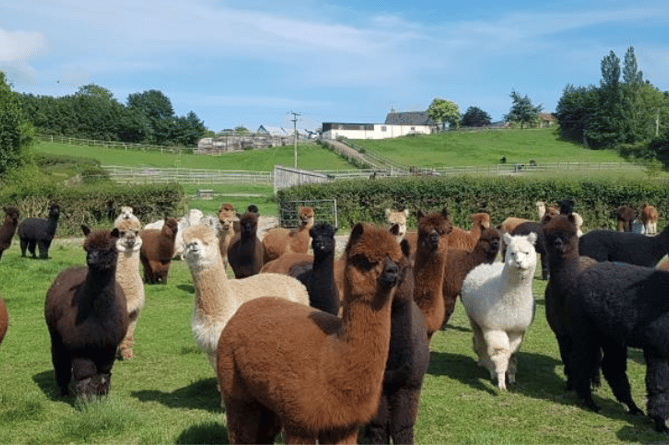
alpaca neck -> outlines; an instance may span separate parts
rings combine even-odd
[[[116,279],[121,283],[134,276],[139,276],[140,253],[140,248],[130,250],[130,249],[119,250],[116,271]]]
[[[506,263],[503,268],[501,276],[501,293],[505,298],[510,300],[525,299],[527,295],[526,289],[531,289],[534,268],[532,268],[521,270],[510,264]]]
[[[227,277],[222,261],[219,257],[216,265],[209,267],[205,267],[193,272],[193,279],[195,290],[195,306],[206,314],[216,314],[220,313],[235,303],[236,296],[232,290],[229,279]]]
[[[310,274],[309,282],[310,306],[318,308],[332,314],[337,315],[339,311],[339,295],[334,274],[334,251],[328,252],[315,252],[313,264]]]
[[[97,316],[105,320],[109,316],[107,309],[113,306],[116,296],[115,292],[116,284],[115,276],[116,274],[116,266],[108,269],[98,270],[89,268],[83,286],[80,288],[75,297],[78,306],[77,323],[92,316]]]
[[[421,309],[438,304],[442,304],[438,300],[442,295],[443,279],[447,254],[447,250],[426,252],[419,250],[416,254],[414,270],[415,282],[414,295],[414,299]]]

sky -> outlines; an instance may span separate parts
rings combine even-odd
[[[435,97],[456,102],[462,114],[473,105],[488,113],[494,121],[501,120],[512,106],[511,91],[515,91],[552,113],[566,85],[584,86],[600,84],[600,62],[612,50],[622,61],[628,48],[633,46],[642,75],[661,91],[669,91],[669,8],[665,1],[629,0],[501,1],[371,1],[293,0],[286,2],[263,0],[228,1],[212,0],[22,0],[0,2],[0,70],[5,73],[14,91],[58,97],[75,93],[82,85],[95,84],[110,90],[118,101],[125,104],[129,94],[157,89],[170,99],[177,117],[193,111],[211,131],[243,126],[254,132],[259,126],[293,128],[293,113],[298,113],[297,128],[315,130],[324,122],[383,123],[388,111],[425,111]]]

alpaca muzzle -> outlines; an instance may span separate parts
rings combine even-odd
[[[387,258],[384,261],[384,269],[380,279],[380,283],[382,288],[387,289],[394,286],[399,283],[400,273],[400,269],[398,265]]]

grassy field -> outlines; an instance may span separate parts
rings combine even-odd
[[[514,164],[529,164],[531,160],[541,163],[549,163],[562,161],[579,162],[621,162],[624,160],[613,150],[590,150],[560,138],[554,129],[509,129],[507,130],[473,131],[460,131],[429,135],[419,135],[377,140],[356,140],[355,143],[372,150],[401,164],[422,167],[462,166],[498,164],[502,157],[506,157],[507,163]]]
[[[198,351],[191,336],[190,322],[194,290],[190,273],[182,261],[173,262],[167,285],[146,285],[146,304],[141,314],[136,332],[135,360],[115,363],[110,394],[106,399],[86,405],[78,405],[72,397],[60,397],[54,379],[50,355],[49,338],[43,316],[44,299],[48,288],[58,272],[67,267],[85,263],[80,240],[55,240],[48,260],[22,259],[16,242],[4,254],[0,263],[0,291],[8,307],[10,326],[0,352],[0,444],[80,443],[130,444],[187,443],[227,443],[224,410],[220,405],[213,371],[204,355]],[[477,366],[471,346],[471,332],[460,302],[446,330],[436,333],[432,343],[430,365],[424,383],[416,432],[416,443],[481,444],[601,444],[666,442],[666,436],[655,433],[649,418],[628,416],[605,384],[595,393],[595,400],[603,407],[600,415],[583,409],[573,393],[567,393],[555,339],[545,320],[543,298],[545,282],[535,278],[534,291],[537,302],[537,314],[519,354],[517,383],[501,394],[491,382],[487,372]],[[631,350],[628,369],[635,401],[645,407],[644,363],[641,353]]]

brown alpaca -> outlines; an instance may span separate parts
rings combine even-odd
[[[458,295],[460,295],[465,277],[473,268],[483,263],[492,264],[494,261],[500,249],[500,232],[493,228],[488,228],[483,230],[474,248],[470,251],[462,249],[454,249],[449,247],[446,262],[444,275],[442,292],[444,301],[445,312],[444,321],[442,326],[445,326],[454,310]]]
[[[0,228],[0,258],[2,255],[2,253],[10,247],[12,239],[16,231],[18,225],[19,211],[16,207],[10,206],[12,207],[5,207],[4,210],[6,214],[5,220]]]
[[[220,227],[218,235],[219,239],[219,246],[224,265],[226,268],[228,263],[227,255],[227,251],[231,241],[235,234],[235,222],[240,221],[233,205],[229,203],[223,203],[219,209],[217,216],[220,224]]]
[[[277,258],[264,264],[260,272],[261,273],[271,273],[288,274],[288,273],[292,266],[302,263],[313,263],[314,257],[312,254],[304,253],[286,252]]]
[[[8,325],[8,315],[6,307],[4,302],[2,298],[0,298],[0,344],[1,344],[7,331]]]
[[[632,232],[632,223],[636,217],[636,211],[632,207],[625,205],[618,208],[616,219],[617,223],[617,231],[622,232]]]
[[[276,434],[283,429],[285,443],[356,443],[359,428],[371,420],[378,408],[389,349],[392,301],[400,279],[402,251],[393,234],[384,229],[358,223],[353,229],[346,248],[345,294],[342,318],[273,297],[261,297],[243,304],[224,328],[218,344],[218,379],[225,408],[230,443],[272,443]]]
[[[52,359],[56,380],[63,396],[69,394],[69,382],[74,379],[77,397],[86,400],[90,397],[106,395],[110,389],[111,370],[115,360],[117,347],[124,337],[128,326],[127,306],[123,290],[116,280],[117,256],[116,244],[119,234],[119,230],[91,232],[86,226],[82,226],[85,236],[84,245],[87,267],[71,267],[59,273],[47,292],[44,313],[51,340]]]
[[[314,210],[310,207],[304,207],[299,209],[298,217],[299,219],[299,226],[296,231],[281,227],[270,229],[266,234],[262,242],[264,253],[263,262],[266,263],[277,258],[282,254],[286,252],[307,253],[309,248],[310,242],[309,231],[314,223]]]
[[[462,249],[470,251],[473,249],[477,242],[482,230],[490,227],[490,216],[486,213],[478,213],[471,215],[473,223],[472,224],[472,229],[468,232],[456,227],[455,226],[448,238],[448,245],[449,249]]]
[[[165,217],[162,229],[145,229],[140,234],[142,241],[142,245],[140,251],[140,259],[143,266],[145,282],[150,284],[161,283],[166,284],[171,261],[174,256],[175,250],[175,242],[178,224],[176,219],[172,217]]]
[[[448,237],[452,230],[452,227],[445,208],[441,213],[435,212],[425,215],[419,210],[418,215],[418,242],[415,255],[414,272],[415,285],[414,290],[414,299],[423,314],[427,328],[428,340],[442,326],[445,314],[442,290],[444,271],[448,250]]]
[[[235,234],[231,241],[227,251],[228,261],[233,271],[236,278],[245,278],[259,273],[263,265],[263,247],[261,242],[257,235],[259,215],[256,210],[255,206],[249,206],[249,209],[240,218],[239,223],[239,231],[235,228]]]
[[[657,209],[653,206],[646,203],[642,206],[640,218],[644,226],[646,236],[647,235],[657,235],[657,226],[658,214]]]

